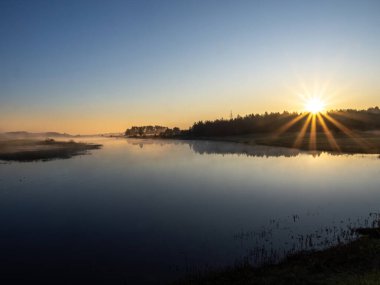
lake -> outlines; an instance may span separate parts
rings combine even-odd
[[[342,155],[323,153],[309,153],[296,150],[220,142],[98,138],[84,139],[84,141],[103,143],[103,148],[86,155],[64,160],[22,163],[0,163],[0,258],[2,283],[10,280],[24,284],[33,279],[57,283],[81,284],[92,282],[98,284],[164,284],[168,281],[205,270],[248,262],[254,264],[279,260],[286,254],[304,249],[321,248],[355,238],[350,232],[350,228],[375,225],[380,213],[380,160],[378,155]]]

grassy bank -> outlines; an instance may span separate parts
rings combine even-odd
[[[240,143],[255,145],[261,145],[281,147],[294,148],[302,150],[309,150],[324,151],[346,153],[357,153],[380,154],[380,134],[377,132],[354,132],[351,137],[341,133],[334,134],[335,145],[330,141],[328,139],[324,133],[317,133],[315,138],[315,147],[313,147],[310,136],[310,134],[307,134],[296,143],[299,133],[288,133],[277,136],[269,134],[256,134],[240,136],[211,137],[193,138],[194,139],[202,139]]]
[[[345,245],[339,245],[322,251],[312,252],[304,252],[289,257],[280,263],[275,265],[269,265],[258,268],[253,268],[248,265],[205,274],[206,275],[190,278],[172,284],[175,285],[223,285],[263,284],[267,285],[272,284],[280,285],[297,284],[315,284],[358,285],[362,284],[371,285],[380,284],[380,229],[360,229],[361,237],[355,241]]]
[[[102,145],[70,141],[56,141],[51,139],[43,140],[30,140],[26,139],[10,140],[6,140],[0,140],[0,160],[7,161],[18,161],[23,162],[41,160],[46,161],[46,160],[71,158],[73,156],[87,153],[90,150],[99,149]]]

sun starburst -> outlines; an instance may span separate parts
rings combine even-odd
[[[322,99],[318,97],[314,97],[309,99],[305,102],[305,110],[315,115],[325,110],[325,107],[326,105]]]
[[[311,151],[318,151],[319,148],[324,148],[328,144],[330,151],[340,152],[342,151],[342,147],[336,137],[344,135],[348,137],[353,141],[364,149],[370,148],[370,144],[365,140],[360,138],[355,135],[355,132],[344,125],[343,121],[339,120],[340,112],[327,111],[327,106],[331,106],[331,103],[328,97],[324,96],[327,93],[319,92],[305,92],[298,96],[302,99],[298,102],[303,102],[303,112],[292,117],[273,133],[273,140],[277,139],[283,134],[289,131],[289,130],[295,134],[294,141],[292,146],[296,148],[307,148]]]

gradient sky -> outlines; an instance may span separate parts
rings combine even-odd
[[[171,1],[100,1],[60,0],[32,1],[0,0],[0,131],[26,130],[31,131],[57,131],[83,134],[122,131],[131,125],[148,124],[188,127],[195,121],[229,116],[231,109],[234,115],[288,110],[303,111],[302,96],[319,93],[326,99],[329,108],[366,108],[380,104],[380,0],[310,1],[265,0],[261,1],[191,1],[187,0]]]

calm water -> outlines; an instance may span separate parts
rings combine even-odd
[[[321,247],[340,241],[350,227],[370,225],[380,211],[380,159],[375,155],[332,155],[324,153],[314,155],[293,150],[265,147],[251,147],[237,144],[200,141],[175,141],[108,139],[91,139],[104,144],[103,150],[92,151],[92,155],[79,156],[71,159],[42,162],[0,164],[0,247],[1,279],[24,281],[43,278],[56,283],[82,283],[92,281],[102,284],[161,284],[171,279],[211,267],[230,265],[244,261],[259,263],[299,249]]]

